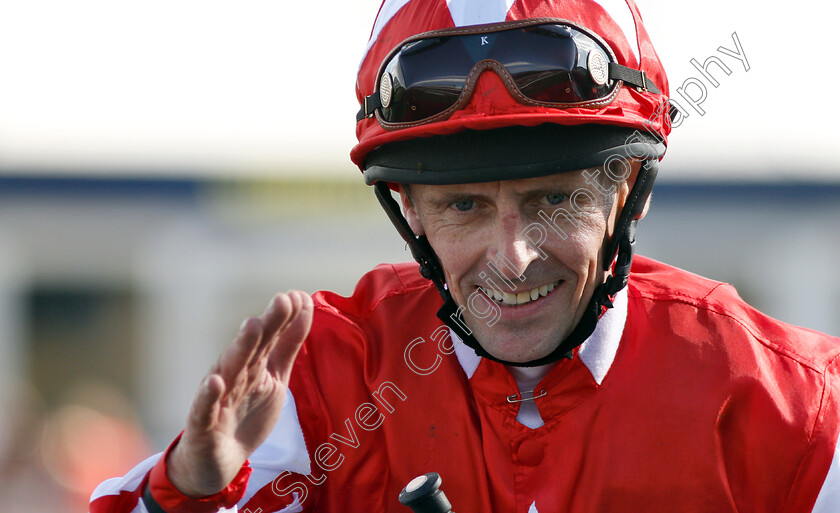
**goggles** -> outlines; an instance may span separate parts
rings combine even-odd
[[[467,105],[480,75],[484,70],[493,69],[501,77],[509,93],[522,104],[560,108],[580,107],[595,108],[611,103],[618,92],[620,82],[659,94],[659,90],[648,80],[643,72],[618,64],[609,47],[598,38],[563,20],[542,18],[477,27],[466,27],[427,32],[407,39],[387,56],[378,74],[376,91],[365,98],[357,117],[357,122],[374,115],[385,129],[405,128],[448,118],[451,114]]]

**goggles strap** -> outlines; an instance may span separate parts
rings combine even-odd
[[[609,78],[615,80],[620,80],[627,84],[649,91],[655,94],[662,94],[653,82],[646,78],[646,74],[642,71],[611,62],[609,65]]]
[[[378,88],[373,94],[364,97],[362,105],[356,116],[356,121],[358,122],[367,117],[372,115],[376,110],[382,106],[381,101],[380,92]]]

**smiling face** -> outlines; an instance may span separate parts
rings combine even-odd
[[[514,362],[525,362],[548,355],[569,335],[582,317],[596,286],[604,281],[603,253],[629,189],[627,182],[612,188],[598,176],[600,169],[559,174],[536,178],[458,185],[411,185],[409,194],[401,194],[406,218],[416,235],[426,235],[442,265],[450,293],[457,304],[465,307],[464,320],[484,349],[497,358]],[[632,178],[639,167],[634,164]]]

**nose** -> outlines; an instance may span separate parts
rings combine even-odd
[[[539,253],[529,245],[524,235],[526,224],[520,211],[515,207],[500,206],[497,211],[492,238],[487,248],[488,252],[487,257],[490,265],[495,267],[494,272],[507,280],[513,280],[524,281],[526,268],[539,257]]]

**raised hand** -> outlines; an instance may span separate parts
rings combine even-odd
[[[168,477],[181,493],[196,498],[214,494],[226,487],[233,479],[249,456],[267,437],[279,418],[294,361],[302,342],[308,333],[312,322],[313,304],[309,295],[298,290],[274,296],[262,316],[245,319],[235,339],[226,349],[202,382],[192,403],[182,438],[168,456]]]

